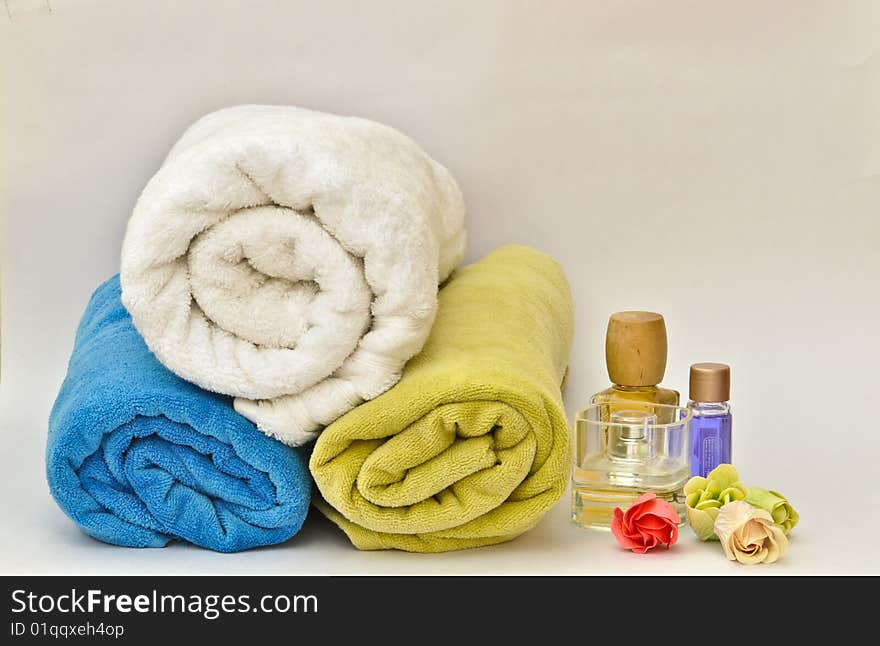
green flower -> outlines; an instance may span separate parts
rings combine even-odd
[[[756,487],[748,487],[745,500],[754,507],[763,509],[770,513],[774,523],[781,528],[786,536],[798,523],[799,515],[784,496],[777,492]]]
[[[713,540],[718,540],[715,534],[714,525],[721,507],[730,502],[745,499],[747,494],[746,489],[739,480],[739,475],[735,467],[729,464],[721,464],[708,474],[708,478],[698,476],[692,477],[684,487],[686,499],[688,522],[699,538],[704,541]]]

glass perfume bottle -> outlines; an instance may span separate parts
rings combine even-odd
[[[731,463],[732,435],[732,416],[730,404],[730,367],[719,363],[696,363],[690,367],[688,408],[692,411],[691,469],[692,475],[707,476],[709,472],[721,463]]]
[[[638,408],[618,408],[606,416],[605,404],[595,404],[580,412],[575,419],[575,449],[572,495],[572,520],[580,526],[609,529],[615,507],[626,510],[636,498],[646,492],[652,492],[673,505],[684,521],[686,512],[683,488],[690,476],[689,456],[691,411],[687,408],[648,402],[637,402]]]
[[[604,404],[602,411],[604,420],[617,410],[639,408],[639,403],[657,403],[674,407],[679,405],[680,397],[677,391],[658,386],[665,373],[667,358],[667,333],[663,316],[657,313],[640,311],[627,311],[612,314],[608,323],[606,335],[606,366],[613,385],[591,397],[590,404]],[[669,409],[662,409],[661,415],[667,413]],[[660,422],[672,421],[661,417]]]

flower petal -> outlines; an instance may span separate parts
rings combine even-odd
[[[631,508],[657,499],[656,493],[651,492],[646,492],[641,495],[632,503]]]
[[[645,536],[644,540],[641,544],[636,547],[631,548],[634,553],[638,553],[643,554],[653,549],[657,546],[658,542],[656,538],[651,536]]]
[[[674,524],[671,528],[671,532],[667,541],[667,548],[669,548],[675,544],[678,540],[679,536],[679,532],[678,525]]]
[[[724,489],[718,494],[718,499],[725,504],[737,500],[742,500],[746,498],[746,491],[740,486],[732,486]]]
[[[704,541],[717,540],[714,528],[715,520],[719,512],[719,508],[711,508],[704,510],[689,508],[687,510],[687,518],[689,524],[700,540]]]
[[[766,561],[766,553],[764,548],[760,548],[752,552],[746,552],[737,550],[734,554],[734,558],[739,562],[746,565],[752,565],[761,563]]]
[[[644,511],[656,498],[656,494],[649,492],[647,492],[637,497],[624,513],[624,519],[631,523],[633,518],[638,518]]]
[[[767,536],[766,526],[757,519],[752,518],[746,521],[742,527],[738,530],[737,535],[744,546],[761,545]]]
[[[789,545],[788,539],[784,531],[778,525],[769,525],[766,545],[768,548],[768,559],[764,562],[773,563],[787,552]]]
[[[615,508],[612,516],[611,529],[613,535],[621,547],[628,549],[635,550],[642,547],[642,542],[631,537],[627,531],[625,531],[623,524],[624,512],[619,508]]]
[[[721,542],[728,559],[735,560],[745,564],[752,564],[765,562],[772,563],[787,550],[787,539],[782,529],[773,523],[773,519],[766,510],[754,507],[745,501],[735,501],[725,505],[721,508],[715,521],[714,529]]]
[[[636,526],[639,531],[654,530],[662,529],[670,523],[656,514],[649,513],[641,516],[636,522]]]
[[[677,524],[681,522],[681,518],[669,502],[659,499],[655,498],[645,503],[642,507],[642,513],[654,515],[671,523]]]
[[[721,490],[725,489],[738,484],[740,479],[737,469],[732,464],[720,464],[710,472],[707,479]]]
[[[686,484],[684,488],[684,493],[689,496],[689,495],[700,492],[705,489],[707,481],[706,477],[697,476],[693,476]]]
[[[649,537],[653,540],[655,544],[668,544],[670,539],[671,530],[667,525],[666,527],[654,529],[646,529],[644,532],[646,543]]]

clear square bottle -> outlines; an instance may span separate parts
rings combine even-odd
[[[575,421],[575,449],[572,494],[572,521],[579,525],[594,528],[610,528],[614,508],[619,507],[625,510],[640,495],[649,491],[671,503],[684,520],[686,511],[683,488],[690,476],[690,435],[691,411],[687,408],[656,403],[640,402],[631,408],[615,405],[612,410],[605,404],[594,404],[577,414]]]

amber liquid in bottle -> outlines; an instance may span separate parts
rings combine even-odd
[[[681,507],[681,489],[689,474],[679,408],[680,396],[677,391],[659,386],[666,369],[667,341],[665,322],[661,314],[633,311],[611,314],[606,335],[606,363],[612,386],[593,395],[590,401],[589,420],[581,420],[576,429],[576,451],[573,485],[572,518],[578,525],[609,528],[614,508],[626,509],[641,493],[648,491]],[[620,425],[619,420],[637,420],[641,416],[651,420],[644,424],[644,438],[638,424]],[[617,443],[612,436],[622,430],[632,435]],[[628,449],[621,453],[618,444]]]
[[[639,406],[638,403],[655,404],[663,404],[673,406],[678,406],[680,402],[680,395],[678,391],[657,386],[626,386],[616,384],[594,395],[590,400],[590,404],[603,404],[602,419],[610,419],[612,413],[624,410],[649,410],[648,406]],[[670,423],[672,419],[658,419],[658,423]],[[665,412],[660,415],[661,418],[666,416]]]

